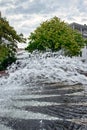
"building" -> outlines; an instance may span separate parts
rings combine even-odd
[[[71,23],[70,26],[74,29],[78,30],[82,35],[84,38],[87,38],[87,25],[86,24],[82,25],[77,23]]]
[[[71,23],[70,25],[72,28],[73,29],[78,30],[82,35],[84,39],[87,39],[87,25],[85,23],[84,25],[80,24],[73,22],[75,23]],[[80,59],[87,62],[87,44],[82,50],[82,52],[80,56],[79,57]]]

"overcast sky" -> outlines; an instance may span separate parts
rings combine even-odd
[[[43,21],[53,17],[56,16],[60,18],[62,20],[69,23],[76,22],[83,24],[87,24],[87,0],[0,0],[0,11],[2,12],[2,16],[7,18],[7,19],[12,27],[13,26],[18,33],[22,33],[27,36]]]

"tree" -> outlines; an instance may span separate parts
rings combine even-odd
[[[75,30],[71,29],[71,28],[68,24],[56,17],[53,17],[53,18],[42,23],[41,23],[39,27],[37,27],[35,31],[30,34],[29,40],[29,44],[27,48],[26,49],[31,52],[36,49],[38,50],[42,50],[45,51],[47,49],[51,49],[53,51],[57,51],[61,49],[64,51],[65,55],[67,55],[72,56],[77,55],[79,54],[81,49],[84,45],[83,39],[80,33]]]
[[[0,70],[3,70],[4,69],[10,64],[16,60],[17,43],[20,42],[25,42],[25,37],[24,39],[22,34],[18,35],[17,33],[12,26],[10,26],[8,21],[4,18],[0,18]]]

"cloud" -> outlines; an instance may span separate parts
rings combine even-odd
[[[6,17],[9,21],[11,25],[15,27],[15,28],[20,34],[21,32],[23,33],[27,36],[28,36],[30,32],[34,30],[41,22],[50,18],[56,16],[60,18],[66,22],[70,22],[68,23],[75,22],[87,24],[86,14],[87,10],[87,0],[68,0],[35,0],[4,0],[0,0],[0,10],[2,11],[2,15]]]
[[[79,0],[78,5],[77,7],[80,13],[85,13],[86,15],[87,9],[87,0]]]

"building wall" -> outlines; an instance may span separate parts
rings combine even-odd
[[[77,30],[82,34],[83,38],[87,39],[87,25],[85,25],[87,24],[83,25],[76,23],[71,23],[70,25],[72,28]],[[78,57],[80,59],[87,62],[87,44],[82,50],[82,55]]]
[[[71,23],[70,26],[74,29],[78,30],[82,35],[84,38],[87,38],[87,25],[86,24],[82,25],[77,23]]]
[[[85,46],[82,50],[82,60],[85,60],[87,63],[87,46]]]

